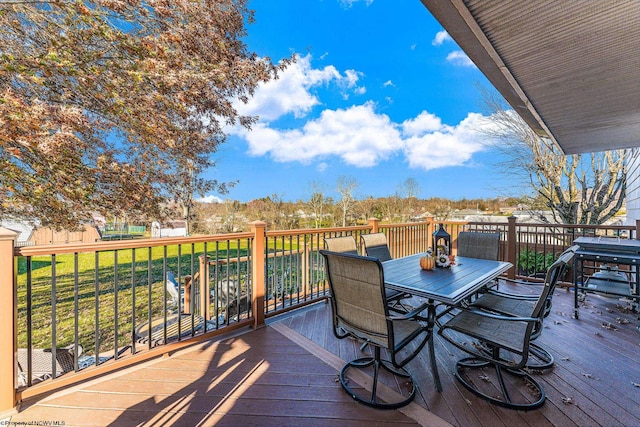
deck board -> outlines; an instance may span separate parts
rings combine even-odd
[[[38,419],[65,421],[65,425],[279,425],[352,425],[356,426],[417,425],[416,421],[397,411],[380,411],[360,405],[347,395],[336,380],[338,371],[270,327],[266,327],[220,342],[204,342],[168,357],[149,362],[124,374],[113,374],[101,380],[93,381],[53,395],[40,401],[26,402],[20,413],[10,420],[16,422]]]
[[[452,374],[455,361],[463,354],[436,335],[435,348],[444,393],[436,393],[429,367],[429,355],[426,349],[408,366],[420,388],[416,402],[453,425],[468,426],[528,425],[533,426],[640,425],[640,388],[633,384],[640,384],[640,372],[638,368],[640,337],[637,328],[639,316],[626,310],[626,303],[589,294],[586,301],[580,303],[580,319],[573,319],[573,293],[559,288],[554,295],[554,305],[538,343],[552,352],[556,359],[556,367],[541,373],[534,373],[545,389],[547,400],[543,408],[525,412],[500,408],[478,399],[457,383]],[[356,356],[345,349],[350,348],[349,344],[332,344],[328,338],[323,347],[345,359]],[[330,308],[317,306],[317,321],[330,328]],[[613,325],[615,329],[602,327],[607,324]],[[320,312],[329,318],[322,321]],[[630,323],[620,323],[621,318]],[[298,312],[289,316],[300,316]]]
[[[573,293],[556,289],[553,308],[538,343],[555,355],[556,365],[553,369],[533,373],[546,390],[547,400],[541,408],[525,412],[501,408],[479,399],[462,387],[453,376],[453,366],[463,353],[436,335],[436,357],[443,389],[440,394],[435,389],[427,348],[407,366],[419,387],[415,402],[401,411],[380,411],[358,404],[347,395],[336,380],[338,371],[345,361],[371,352],[370,346],[361,352],[359,343],[351,339],[338,340],[333,336],[330,304],[320,303],[271,318],[267,327],[220,339],[203,342],[166,357],[66,389],[47,397],[24,402],[20,412],[10,420],[15,422],[41,420],[64,421],[66,425],[118,425],[321,426],[453,425],[458,426],[623,426],[640,425],[640,387],[638,315],[627,311],[624,303],[591,295],[581,304],[580,319],[573,319]],[[398,384],[385,381],[390,390],[398,389]]]

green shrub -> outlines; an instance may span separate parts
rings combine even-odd
[[[517,262],[517,266],[521,272],[529,276],[546,273],[547,269],[552,265],[555,260],[555,255],[551,251],[550,253],[538,252],[528,249],[524,249],[520,251]]]

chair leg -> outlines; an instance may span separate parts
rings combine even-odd
[[[340,379],[343,389],[355,400],[368,406],[380,409],[395,409],[407,405],[414,399],[417,388],[409,373],[403,368],[395,368],[390,361],[382,360],[379,347],[374,346],[374,356],[355,359],[347,363],[342,369],[340,373]],[[381,401],[378,395],[378,381],[381,368],[395,376],[400,377],[398,384],[409,382],[411,389],[408,395],[397,401],[389,402]],[[373,366],[373,380],[370,394],[365,395],[367,390],[356,391],[349,386],[349,380],[347,376],[348,369],[365,369]]]
[[[534,343],[530,343],[528,359],[525,368],[533,370],[545,370],[553,367],[555,360],[553,356],[549,351]],[[489,355],[491,355],[491,350],[479,343],[475,343],[474,346],[480,351]]]
[[[548,369],[553,367],[555,361],[553,355],[547,350],[534,343],[530,343],[528,362],[527,360],[526,368],[530,369],[541,370]]]
[[[544,404],[546,397],[544,390],[540,384],[530,375],[522,370],[504,369],[501,365],[472,357],[459,360],[456,364],[454,373],[456,378],[463,386],[476,395],[494,404],[511,409],[524,410],[532,410],[538,408]],[[510,394],[506,385],[504,375],[510,375],[526,381],[526,394],[533,394],[533,399],[527,399],[523,396],[522,401],[516,401]],[[492,365],[494,366],[496,375],[494,386],[499,388],[499,396],[496,395],[495,390],[492,394],[482,391],[478,385],[474,384],[473,379],[484,383],[493,382],[485,373],[477,374],[477,370],[485,368]],[[463,370],[473,371],[475,374],[463,374]]]

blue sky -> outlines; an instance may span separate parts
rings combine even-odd
[[[521,195],[519,188],[505,195],[502,175],[495,171],[494,153],[482,143],[481,126],[486,126],[478,85],[489,88],[490,84],[446,33],[419,0],[252,0],[249,5],[255,12],[256,23],[248,26],[247,44],[251,50],[274,61],[296,54],[299,60],[281,74],[279,79],[260,87],[249,104],[236,106],[242,114],[260,115],[260,121],[248,132],[242,129],[229,129],[229,140],[221,146],[216,156],[217,166],[210,171],[210,177],[223,181],[240,181],[227,195],[212,194],[208,199],[227,198],[244,202],[274,194],[290,201],[308,200],[315,182],[328,196],[337,197],[335,190],[339,175],[351,178],[357,182],[356,197],[382,197],[393,195],[407,178],[413,178],[420,186],[419,198],[444,197],[453,199]]]

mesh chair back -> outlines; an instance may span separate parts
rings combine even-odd
[[[365,234],[361,235],[361,239],[364,255],[375,258],[382,262],[392,259],[387,242],[386,237],[384,233],[373,233],[371,234]]]
[[[543,319],[547,313],[546,308],[548,305],[547,299],[553,292],[557,283],[563,276],[568,264],[570,263],[574,255],[573,250],[567,250],[559,256],[557,260],[550,266],[546,274],[543,290],[533,310],[531,317]]]
[[[384,280],[382,267],[379,261],[373,258],[325,251],[321,251],[324,258],[332,297],[332,305],[334,316],[334,327],[342,329],[361,339],[369,341],[381,347],[389,347],[389,328],[387,320],[388,314],[384,294]]]
[[[500,237],[500,233],[468,232],[460,232],[457,239],[457,255],[463,257],[468,257],[493,260],[498,260],[498,256]]]
[[[345,253],[353,254],[354,255],[358,255],[357,247],[355,239],[351,236],[340,236],[342,237],[326,238],[324,239],[324,243],[325,249],[332,252]]]

